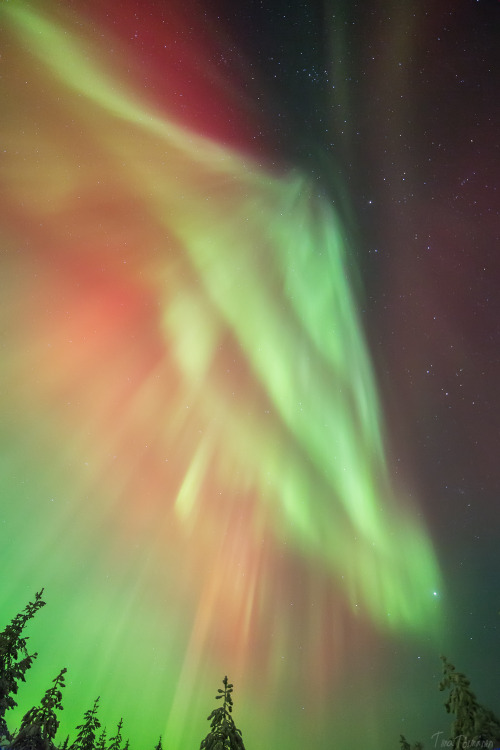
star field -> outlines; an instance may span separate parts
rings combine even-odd
[[[235,683],[235,719],[248,747],[388,748],[403,734],[429,746],[450,727],[439,688],[441,652],[468,676],[479,700],[499,713],[500,698],[494,665],[498,647],[498,542],[500,345],[498,143],[499,4],[482,0],[461,3],[255,2],[138,0],[60,3],[11,1],[2,5],[1,205],[0,526],[1,613],[7,621],[43,586],[48,604],[30,634],[39,658],[19,703],[35,701],[61,666],[69,667],[63,732],[71,731],[97,694],[109,725],[123,715],[132,748],[152,746],[161,732],[165,747],[180,750],[202,740],[213,691],[224,673]]]

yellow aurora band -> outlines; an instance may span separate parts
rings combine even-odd
[[[1,319],[7,330],[1,363],[3,472],[0,486],[7,532],[0,554],[12,573],[0,590],[1,611],[13,614],[37,588],[45,585],[49,602],[32,645],[47,657],[33,691],[35,701],[50,669],[65,663],[73,677],[67,692],[84,710],[101,691],[112,715],[122,710],[139,738],[161,730],[168,749],[192,746],[205,732],[188,718],[226,670],[251,700],[260,679],[275,696],[306,679],[317,698],[332,681],[349,641],[343,620],[355,621],[360,642],[370,628],[427,635],[435,631],[438,615],[434,593],[440,586],[440,575],[430,542],[414,508],[392,488],[386,464],[381,415],[370,362],[346,268],[344,230],[333,208],[299,172],[277,177],[251,160],[178,124],[163,107],[150,104],[118,73],[126,63],[117,53],[113,59],[95,29],[61,7],[2,2],[4,98],[8,103],[0,128],[5,158],[1,179],[3,255]],[[287,747],[301,747],[298,729]],[[269,715],[260,725],[269,733]]]

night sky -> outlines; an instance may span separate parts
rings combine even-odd
[[[6,0],[0,4],[0,192],[0,626],[9,621],[44,586],[47,604],[30,628],[30,646],[40,654],[19,694],[20,707],[6,716],[11,731],[64,665],[68,668],[60,741],[100,694],[102,720],[111,732],[121,715],[133,749],[152,747],[162,733],[166,750],[199,746],[223,675],[234,681],[235,721],[248,748],[396,748],[400,733],[431,748],[451,727],[438,688],[443,653],[469,678],[480,702],[500,713],[497,671],[500,617],[498,535],[500,416],[499,104],[500,2],[303,2],[152,0],[33,2]]]

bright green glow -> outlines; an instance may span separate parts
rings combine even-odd
[[[287,691],[304,680],[321,706],[322,691],[350,644],[341,631],[343,617],[361,621],[356,627],[427,635],[434,630],[440,575],[427,534],[406,499],[395,495],[386,467],[381,416],[372,371],[346,269],[344,237],[339,217],[299,173],[278,178],[257,165],[172,123],[166,114],[155,113],[107,70],[105,55],[89,54],[89,42],[21,2],[2,3],[2,18],[19,41],[13,59],[38,78],[28,95],[12,73],[9,116],[2,131],[9,155],[1,186],[11,202],[3,211],[6,254],[1,313],[8,334],[1,367],[4,462],[0,488],[8,541],[0,551],[15,577],[3,585],[2,600],[11,614],[44,585],[49,602],[33,643],[43,656],[33,701],[60,667],[68,665],[68,706],[77,697],[82,712],[100,692],[110,717],[126,716],[131,733],[142,739],[166,728],[165,746],[174,750],[194,745],[206,734],[204,720],[220,677],[226,672],[242,686],[241,709],[258,747],[271,737],[268,714],[250,728],[259,680],[286,705]],[[39,113],[36,134],[20,126],[26,111]],[[67,731],[82,717],[67,711]]]

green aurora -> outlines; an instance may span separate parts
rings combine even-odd
[[[347,648],[368,649],[375,631],[432,640],[439,637],[441,578],[432,545],[418,512],[401,486],[395,487],[386,462],[382,413],[347,263],[346,233],[335,210],[298,171],[277,175],[251,158],[194,132],[133,86],[118,51],[111,60],[106,41],[73,10],[14,1],[0,5],[5,66],[2,94],[8,105],[0,129],[6,152],[2,177],[2,324],[6,331],[1,363],[2,525],[0,600],[3,619],[8,620],[43,586],[48,604],[33,627],[31,644],[40,654],[29,685],[20,694],[22,708],[6,718],[14,724],[62,666],[69,667],[63,731],[70,731],[99,694],[105,723],[125,715],[125,731],[137,748],[153,742],[161,731],[167,750],[195,747],[205,732],[203,721],[220,676],[227,672],[236,686],[237,715],[248,749],[289,735],[287,747],[294,750],[329,711],[322,697],[326,687],[339,683]],[[276,718],[285,706],[305,703],[298,695],[302,683],[309,685],[309,704],[293,728],[285,729]]]

